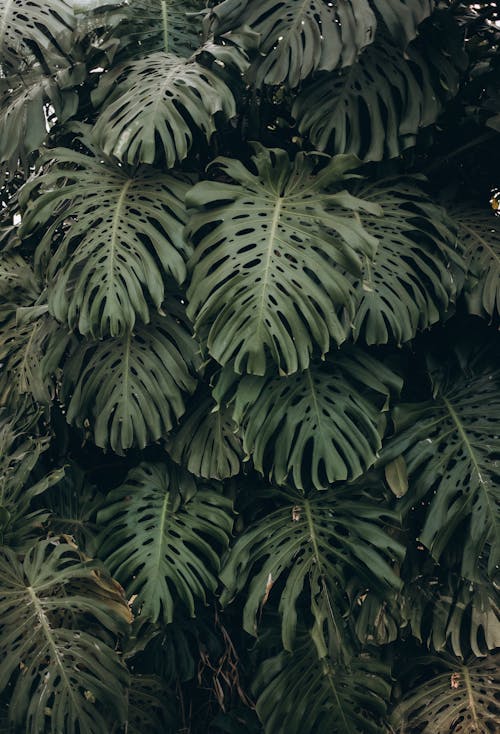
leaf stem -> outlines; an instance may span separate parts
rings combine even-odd
[[[163,34],[164,50],[167,54],[169,50],[168,33],[168,17],[167,0],[161,0],[162,20],[163,30]]]

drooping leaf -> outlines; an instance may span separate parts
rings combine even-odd
[[[137,327],[134,333],[117,338],[100,341],[83,342],[70,357],[63,370],[62,398],[67,403],[67,421],[84,428],[88,420],[95,444],[121,455],[132,446],[142,448],[166,435],[185,411],[185,395],[193,392],[196,386],[195,370],[198,359],[196,349],[182,306],[171,298],[167,303],[165,316],[154,316],[149,325]]]
[[[387,730],[383,723],[391,690],[390,671],[387,665],[365,656],[353,659],[348,668],[334,662],[329,655],[319,656],[314,643],[309,635],[303,635],[297,648],[291,653],[284,651],[264,662],[258,671],[254,687],[258,695],[256,708],[266,734],[284,731],[294,734],[302,734],[306,732],[327,732],[331,734],[384,734]]]
[[[466,302],[470,313],[481,316],[485,314],[490,317],[500,316],[500,220],[488,209],[463,207],[450,210],[451,214],[458,227],[459,237],[465,249],[469,264],[469,287],[465,289]]]
[[[455,249],[456,237],[444,212],[411,180],[397,178],[375,185],[362,185],[355,190],[356,195],[381,207],[383,216],[377,218],[361,215],[361,220],[367,232],[378,240],[378,248],[372,260],[365,256],[364,276],[355,283],[357,302],[354,318],[350,321],[354,341],[363,340],[368,344],[403,343],[415,337],[417,331],[426,329],[441,319],[455,299],[463,278],[458,278],[466,268],[461,249]]]
[[[219,553],[228,543],[233,524],[230,501],[213,490],[202,488],[197,491],[192,476],[174,465],[158,464],[142,464],[130,472],[126,482],[108,495],[107,506],[98,514],[98,521],[103,528],[102,544],[99,553],[106,565],[124,586],[129,596],[138,596],[135,604],[141,611],[141,617],[172,623],[175,605],[180,601],[192,617],[195,612],[195,598],[205,601],[207,592],[213,592],[217,585],[215,574],[220,567]]]
[[[443,578],[420,574],[416,574],[407,580],[400,599],[401,615],[401,624],[409,624],[412,634],[432,651],[440,652],[450,648],[456,656],[466,660],[471,652],[477,657],[482,657],[500,646],[500,611],[494,585],[485,577],[474,582],[461,578],[457,574],[442,572]]]
[[[315,345],[324,354],[329,351],[331,340],[341,343],[345,336],[335,311],[339,304],[349,305],[352,296],[350,284],[342,270],[359,271],[361,254],[374,256],[376,241],[359,223],[359,211],[379,214],[378,206],[353,197],[345,191],[328,192],[327,187],[334,183],[340,185],[347,171],[358,164],[353,157],[326,158],[326,165],[318,171],[318,157],[301,153],[291,163],[286,151],[254,144],[253,167],[249,168],[236,159],[220,158],[215,162],[219,171],[234,182],[203,181],[191,189],[186,200],[192,210],[188,233],[198,243],[192,260],[193,274],[188,294],[189,304],[188,312],[195,322],[195,329],[206,339],[210,354],[222,365],[234,360],[235,371],[263,375],[271,357],[285,375],[307,368]]]
[[[131,617],[119,586],[104,575],[99,567],[91,563],[83,563],[72,545],[49,540],[37,542],[21,561],[9,548],[0,550],[0,626],[1,630],[0,687],[3,691],[11,680],[12,690],[9,711],[15,724],[24,726],[24,731],[76,734],[84,731],[90,734],[101,734],[110,728],[110,717],[123,722],[125,707],[125,687],[128,681],[128,675],[116,652],[98,637],[82,629],[83,617],[94,619],[100,627],[115,634],[125,630]]]
[[[39,64],[20,74],[4,78],[0,77],[0,170],[6,170],[10,172],[20,166],[25,172],[29,170],[30,154],[38,150],[47,137],[48,131],[55,121],[64,123],[76,113],[78,105],[78,94],[75,88],[85,80],[87,72],[83,63],[60,70],[53,74],[47,74]],[[47,111],[51,105],[51,114]]]
[[[297,121],[300,134],[307,137],[315,148],[335,154],[352,153],[367,161],[377,161],[398,156],[403,150],[414,145],[419,129],[433,123],[441,110],[441,103],[427,59],[413,49],[409,61],[396,46],[382,35],[366,49],[357,62],[343,71],[321,75],[298,94],[293,104],[292,113]],[[451,94],[458,84],[458,77],[453,67],[449,72],[448,86]]]
[[[23,70],[27,63],[36,58],[43,60],[45,64],[55,66],[71,49],[72,33],[75,23],[74,13],[70,5],[64,0],[51,0],[50,4],[42,0],[0,0],[0,68],[3,72],[2,76],[14,71]]]
[[[279,596],[279,611],[282,618],[282,636],[285,649],[292,650],[296,633],[299,598],[304,595],[318,624],[322,625],[325,612],[336,628],[343,628],[342,614],[345,610],[344,592],[348,575],[354,573],[376,588],[399,587],[400,581],[392,566],[393,561],[402,557],[403,547],[386,532],[388,524],[397,524],[397,518],[392,512],[384,510],[361,489],[348,485],[337,487],[326,494],[315,494],[306,498],[300,492],[284,494],[280,507],[243,531],[228,554],[221,576],[225,589],[221,598],[222,603],[228,603],[249,584],[244,610],[243,625],[248,634],[256,635],[258,615],[270,597]],[[275,584],[280,591],[272,591]]]
[[[49,309],[56,319],[67,322],[70,328],[98,338],[104,336],[121,336],[133,329],[136,319],[148,324],[151,317],[148,299],[158,311],[165,295],[164,278],[168,274],[181,284],[186,274],[185,260],[189,251],[182,234],[185,222],[184,197],[189,184],[184,178],[143,168],[133,173],[102,158],[102,153],[96,149],[91,150],[89,155],[65,148],[51,150],[49,168],[24,186],[20,199],[25,209],[22,223],[21,236],[44,227],[44,233],[37,251],[38,267],[42,277],[45,273],[49,283]]]
[[[298,489],[313,486],[317,489],[325,489],[333,482],[356,479],[377,460],[385,427],[382,412],[390,395],[400,389],[401,381],[392,371],[366,353],[348,348],[331,357],[327,362],[313,365],[307,370],[285,378],[276,377],[272,374],[265,377],[245,376],[239,380],[229,367],[223,370],[214,393],[219,404],[228,399],[234,402],[233,419],[240,428],[246,455],[251,457],[256,468],[273,482],[282,485],[292,482]]]
[[[469,659],[464,665],[450,659],[445,663],[441,662],[444,670],[412,690],[397,708],[393,717],[396,726],[401,727],[398,731],[407,731],[407,724],[424,734],[447,734],[452,731],[474,732],[474,734],[493,734],[498,723],[500,687],[498,656],[489,656],[483,659]],[[429,662],[437,662],[432,657]]]
[[[222,406],[218,407],[209,394],[197,393],[193,397],[179,428],[167,443],[167,449],[173,460],[184,466],[194,475],[208,479],[224,480],[239,473],[243,453],[240,439],[236,434],[237,428],[232,418],[232,411]]]
[[[400,500],[403,514],[420,501],[428,502],[428,506],[420,536],[421,541],[438,561],[458,529],[467,523],[460,535],[460,545],[462,549],[462,575],[473,580],[480,557],[490,543],[489,566],[490,572],[498,562],[500,550],[500,529],[497,509],[500,498],[499,494],[497,456],[500,449],[500,376],[495,364],[485,358],[483,362],[477,358],[463,373],[433,377],[433,398],[419,403],[401,404],[395,408],[393,416],[396,427],[396,435],[385,447],[382,459],[387,462],[398,456],[403,456],[407,466],[411,490]]]
[[[367,0],[350,0],[341,4],[319,0],[305,0],[299,4],[291,0],[262,0],[257,3],[246,0],[225,0],[213,8],[204,20],[206,32],[222,33],[248,26],[260,36],[259,55],[250,68],[249,77],[259,86],[285,84],[293,88],[314,71],[331,70],[354,63],[361,50],[373,41],[376,27],[375,16]]]
[[[230,119],[236,115],[236,105],[233,93],[215,64],[208,68],[197,61],[196,57],[186,60],[160,50],[142,59],[132,60],[102,76],[100,84],[93,96],[94,105],[98,106],[104,103],[93,131],[95,138],[105,153],[132,164],[163,161],[168,169],[186,158],[193,144],[194,130],[199,132],[208,142],[216,129],[215,117],[218,112],[226,119]],[[227,50],[237,69],[244,62],[241,52],[236,47]]]

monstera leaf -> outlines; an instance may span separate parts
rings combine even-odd
[[[442,671],[409,693],[395,711],[394,722],[400,732],[408,731],[408,724],[423,734],[447,734],[452,731],[473,732],[479,734],[492,734],[498,724],[500,687],[499,663],[498,656],[490,656],[483,659],[470,658],[467,663],[461,664],[450,659],[446,663],[429,657],[429,663],[441,663]]]
[[[434,87],[427,61],[415,51],[411,54],[411,61],[407,60],[400,49],[381,35],[361,56],[357,62],[342,72],[321,75],[299,93],[293,104],[292,113],[297,121],[299,132],[310,139],[315,148],[333,153],[352,153],[367,161],[377,161],[398,156],[404,149],[415,144],[416,136],[420,128],[429,125],[435,121],[441,109],[438,93]],[[450,78],[448,88],[452,88],[453,82]]]
[[[450,213],[457,225],[460,239],[465,249],[469,261],[470,285],[465,294],[469,312],[478,315],[486,315],[492,317],[500,315],[500,220],[490,210],[475,208],[464,208],[462,209],[452,209]]]
[[[185,410],[184,395],[193,392],[196,386],[194,375],[197,362],[196,345],[192,338],[181,306],[171,299],[166,317],[156,316],[150,325],[137,328],[134,333],[118,338],[101,341],[83,342],[70,357],[63,371],[62,397],[67,404],[67,421],[82,428],[89,424],[96,446],[111,449],[120,455],[133,446],[143,448],[168,433]]]
[[[420,575],[408,580],[402,593],[400,602],[403,617],[409,624],[413,635],[430,649],[440,652],[449,647],[458,658],[466,659],[471,651],[476,657],[481,657],[500,646],[500,611],[494,588],[485,577],[473,583],[450,572],[444,579]]]
[[[260,35],[259,55],[250,69],[249,76],[259,86],[285,84],[294,88],[312,72],[319,70],[332,70],[340,66],[347,66],[353,63],[362,49],[373,41],[376,25],[375,16],[367,0],[350,0],[341,4],[324,2],[320,0],[305,0],[299,4],[291,0],[261,0],[258,4],[247,0],[226,0],[211,10],[205,21],[206,31],[217,34],[247,26]]]
[[[72,46],[72,31],[75,24],[75,20],[72,8],[65,0],[51,0],[50,4],[42,0],[0,0],[0,68],[3,72],[2,76],[14,71],[23,70],[27,63],[32,61],[34,57],[42,60],[48,66],[55,67],[64,57],[64,53],[68,53]]]
[[[98,1],[91,12],[87,10],[85,14],[87,22],[112,27],[113,37],[119,41],[120,47],[129,59],[135,53],[143,55],[160,50],[174,54],[179,57],[189,57],[197,49],[201,42],[201,12],[205,7],[205,0],[140,0],[134,0],[133,4],[124,5],[120,0],[113,0],[104,4]]]
[[[457,283],[450,265],[461,275],[466,268],[462,252],[455,249],[455,236],[443,210],[432,202],[426,194],[411,180],[397,178],[375,185],[363,185],[355,190],[356,195],[381,207],[384,216],[376,218],[361,215],[361,220],[367,232],[378,240],[378,248],[372,260],[365,258],[364,276],[355,283],[358,299],[354,317],[350,322],[354,341],[361,339],[368,344],[403,343],[413,338],[419,330],[427,328],[441,319],[454,300],[461,283]]]
[[[76,734],[83,731],[93,734],[108,731],[113,717],[122,722],[128,676],[115,650],[98,637],[82,629],[85,619],[94,619],[103,632],[108,629],[113,635],[126,629],[131,616],[119,586],[103,574],[96,564],[82,562],[72,545],[50,541],[39,541],[27,554],[22,562],[11,550],[5,548],[0,551],[0,625],[1,631],[0,688],[4,690],[11,680],[12,690],[9,709],[15,724],[25,726],[25,731]]]
[[[45,367],[48,352],[50,352],[50,361],[56,368],[71,338],[49,314],[47,305],[37,305],[8,309],[0,316],[2,327],[0,334],[0,360],[3,364],[2,373],[0,377],[0,387],[5,403],[16,404],[22,396],[29,395],[36,403],[49,404],[55,391],[53,379],[54,369],[48,372]]]
[[[243,618],[244,629],[250,634],[257,635],[257,619],[269,596],[279,598],[279,611],[282,618],[282,636],[285,649],[293,650],[300,596],[308,598],[312,613],[321,627],[326,609],[335,626],[343,628],[342,613],[345,609],[344,591],[348,575],[353,573],[366,580],[374,588],[385,589],[401,585],[392,565],[393,560],[402,558],[404,548],[386,532],[388,523],[397,524],[396,514],[383,510],[362,489],[351,486],[340,486],[327,493],[308,496],[288,490],[281,493],[282,500],[278,508],[243,531],[228,554],[220,577],[226,587],[220,601],[227,604],[249,584]]]
[[[141,611],[141,617],[171,623],[175,607],[179,600],[193,617],[195,612],[195,598],[205,600],[207,591],[214,592],[217,585],[215,574],[219,568],[219,551],[227,546],[232,528],[231,503],[220,494],[210,489],[197,490],[192,477],[174,465],[158,464],[142,464],[130,472],[126,482],[108,495],[107,506],[98,514],[98,521],[103,528],[103,540],[99,553],[110,570],[125,587],[129,595],[137,596],[136,605]]]
[[[197,244],[192,261],[193,271],[188,297],[190,302],[188,312],[195,322],[196,331],[206,338],[209,353],[222,365],[234,360],[235,371],[264,375],[270,357],[286,375],[308,367],[312,351],[317,344],[323,355],[329,351],[331,339],[340,344],[346,337],[334,310],[338,304],[348,304],[351,297],[351,286],[339,265],[356,273],[361,269],[360,255],[374,256],[376,241],[359,223],[359,213],[364,210],[371,214],[381,213],[378,206],[354,197],[345,191],[328,192],[327,187],[334,183],[341,185],[346,171],[358,165],[356,159],[344,156],[325,160],[326,165],[319,170],[318,156],[299,153],[292,163],[283,149],[268,149],[254,143],[253,168],[249,169],[236,159],[220,158],[215,161],[219,172],[235,182],[203,181],[190,190],[186,202],[194,210],[190,217],[189,234]]]
[[[257,694],[256,709],[266,734],[284,731],[294,734],[306,732],[328,732],[332,734],[384,734],[388,729],[382,724],[391,690],[389,667],[366,656],[353,659],[348,668],[338,664],[327,654],[319,656],[310,635],[303,635],[294,653],[283,652],[265,661],[258,671],[254,687]]]
[[[14,170],[19,166],[28,171],[30,161],[30,154],[37,150],[47,137],[47,118],[50,123],[54,121],[65,122],[76,112],[78,104],[78,94],[74,88],[86,79],[86,70],[84,64],[78,64],[71,68],[66,68],[54,74],[46,74],[41,66],[37,65],[20,75],[16,75],[5,78],[0,77],[0,169]],[[54,112],[51,118],[47,113],[49,103]]]
[[[432,14],[436,6],[435,0],[373,0],[373,4],[381,16],[394,41],[404,47],[417,36],[419,24]]]
[[[222,372],[213,395],[219,403],[229,400],[234,403],[233,419],[241,429],[244,450],[259,471],[267,475],[270,481],[283,485],[291,481],[298,488],[313,486],[317,489],[324,489],[336,481],[355,479],[376,461],[384,430],[382,411],[391,394],[400,391],[401,380],[380,362],[361,351],[349,348],[340,352],[328,361],[286,378],[246,376],[239,380],[229,367]]]
[[[177,432],[167,443],[168,452],[174,461],[185,466],[194,475],[208,479],[226,479],[239,473],[243,453],[240,439],[236,434],[237,429],[232,417],[232,411],[224,406],[218,407],[209,394],[195,394]]]
[[[150,163],[161,159],[168,169],[186,158],[193,144],[194,131],[198,131],[208,142],[216,129],[215,116],[219,112],[226,120],[236,116],[236,104],[232,90],[224,80],[216,64],[209,68],[200,64],[194,56],[189,61],[162,51],[150,54],[146,59],[133,60],[102,76],[100,84],[93,97],[95,106],[104,104],[94,129],[95,138],[106,153],[131,164]],[[230,53],[237,68],[242,64],[242,53],[235,46]]]
[[[64,469],[56,469],[35,479],[34,471],[42,454],[48,449],[49,437],[37,434],[34,424],[37,414],[27,425],[20,416],[0,414],[0,545],[22,550],[31,545],[42,524],[48,518],[48,513],[42,509],[34,509],[31,505],[33,499],[61,480],[64,475]]]
[[[460,544],[462,551],[462,575],[474,579],[481,554],[487,551],[487,545],[491,544],[489,555],[489,571],[493,570],[498,562],[500,547],[499,519],[496,510],[499,500],[497,457],[500,450],[500,395],[499,391],[500,373],[485,356],[484,361],[478,358],[462,373],[433,377],[433,398],[424,402],[398,405],[393,414],[397,434],[387,445],[387,453],[382,454],[384,462],[401,455],[406,462],[411,490],[400,500],[402,512],[408,512],[412,506],[425,499],[429,504],[419,539],[438,561],[458,529],[467,521],[466,531],[460,532]]]
[[[49,283],[49,309],[56,319],[67,322],[70,328],[95,337],[124,335],[133,328],[137,318],[148,324],[150,320],[149,298],[158,311],[164,298],[164,278],[167,273],[180,283],[186,275],[185,259],[188,251],[182,234],[185,221],[184,198],[188,185],[183,178],[142,168],[133,173],[102,159],[98,149],[89,155],[64,148],[52,149],[48,170],[28,183],[23,190],[20,201],[26,206],[21,229],[22,236],[42,226],[45,231],[37,251],[38,268],[42,276],[46,273]]]

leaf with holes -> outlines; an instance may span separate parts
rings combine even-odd
[[[445,376],[441,383],[434,380],[434,398],[423,402],[403,404],[395,407],[393,416],[397,434],[387,443],[381,458],[385,463],[402,454],[406,462],[411,490],[400,500],[402,513],[406,513],[420,501],[429,502],[419,539],[431,552],[435,560],[439,559],[460,528],[460,544],[462,551],[462,575],[474,579],[481,554],[489,552],[489,569],[491,573],[499,561],[500,547],[500,527],[497,509],[500,499],[497,458],[500,451],[500,374],[494,362],[478,359],[461,374]]]
[[[471,208],[466,207],[458,209],[451,209],[450,213],[458,228],[459,237],[465,250],[469,265],[469,287],[464,290],[469,313],[481,316],[486,315],[493,317],[500,315],[500,220],[489,209]]]
[[[222,371],[214,393],[217,403],[234,402],[233,419],[240,428],[246,454],[253,459],[255,467],[273,482],[283,486],[290,482],[299,488],[313,486],[317,489],[325,489],[334,482],[355,479],[375,463],[382,444],[384,425],[382,413],[391,395],[397,393],[401,387],[401,379],[380,362],[360,350],[348,348],[341,351],[325,363],[312,365],[309,369],[286,378],[248,376],[238,379],[229,366]]]
[[[226,119],[230,119],[236,115],[235,96],[215,64],[210,68],[203,66],[194,58],[186,60],[162,51],[153,53],[144,59],[132,60],[102,76],[100,84],[93,96],[94,105],[102,106],[93,134],[105,153],[132,164],[162,161],[168,169],[186,158],[193,144],[194,131],[198,131],[208,142],[216,129],[215,117],[218,112]],[[234,47],[230,52],[234,58],[236,68],[241,64],[241,52]]]
[[[403,558],[403,547],[387,533],[388,525],[397,525],[397,516],[390,511],[383,511],[362,488],[353,486],[340,486],[328,493],[305,497],[299,492],[282,492],[280,506],[272,513],[260,519],[242,532],[228,554],[221,575],[225,588],[221,598],[222,603],[226,604],[239,594],[246,595],[243,617],[243,627],[249,634],[256,635],[259,613],[269,597],[279,598],[279,610],[282,621],[282,637],[284,646],[288,651],[293,648],[296,633],[299,598],[305,598],[319,624],[323,621],[323,608],[326,607],[336,626],[344,628],[342,615],[345,611],[344,591],[347,579],[353,572],[375,588],[399,587],[400,581],[392,566],[394,560]],[[244,591],[249,581],[248,592]]]
[[[256,709],[266,734],[285,731],[289,734],[302,734],[306,732],[327,732],[331,734],[384,734],[387,730],[383,723],[391,690],[390,670],[386,664],[365,656],[354,658],[348,668],[338,663],[328,654],[320,656],[310,635],[302,635],[296,649],[291,653],[284,651],[274,657],[264,661],[260,667],[253,687],[257,695]]]
[[[25,731],[73,734],[84,731],[89,734],[99,734],[108,730],[113,719],[123,722],[125,706],[125,688],[128,682],[128,675],[115,650],[98,637],[108,630],[113,637],[127,629],[131,616],[119,585],[104,575],[101,568],[92,562],[82,562],[73,545],[50,540],[41,540],[27,553],[22,562],[9,548],[0,549],[0,650],[0,689],[4,690],[10,681],[12,687],[9,710],[14,724],[25,727]],[[84,630],[81,625],[88,619],[94,619],[94,634]]]
[[[180,284],[186,276],[185,260],[189,251],[182,236],[185,219],[184,198],[189,182],[182,177],[142,168],[133,173],[102,158],[99,150],[92,149],[89,155],[64,148],[56,148],[50,152],[47,170],[25,185],[20,199],[25,209],[22,224],[22,235],[44,228],[43,236],[37,251],[38,269],[42,275],[45,270],[49,283],[49,309],[56,319],[67,322],[69,327],[98,338],[105,336],[121,336],[132,330],[137,319],[148,324],[151,317],[148,299],[158,311],[165,296],[164,277],[169,274]],[[85,145],[85,128],[79,128]]]
[[[217,34],[248,27],[260,35],[259,55],[250,68],[249,77],[257,86],[286,84],[293,88],[314,71],[331,70],[354,63],[361,50],[372,42],[376,27],[375,16],[367,0],[349,0],[343,3],[325,2],[321,0],[302,0],[299,4],[293,0],[261,0],[257,3],[246,0],[225,0],[210,11],[205,20],[205,31]]]
[[[194,395],[179,428],[167,443],[167,449],[173,460],[184,466],[193,474],[199,477],[222,480],[238,474],[240,470],[243,452],[240,439],[236,434],[237,428],[232,418],[232,411],[225,407],[217,405],[210,395],[201,393]]]
[[[37,58],[55,70],[72,48],[72,31],[75,25],[75,18],[71,5],[63,0],[51,0],[49,4],[43,0],[0,0],[0,68],[3,72],[0,77],[10,73],[25,70],[26,65]]]
[[[168,303],[166,317],[156,316],[148,326],[138,327],[134,333],[118,338],[102,341],[84,342],[72,353],[63,370],[62,398],[67,404],[67,421],[82,428],[89,425],[96,445],[122,455],[131,447],[142,448],[166,435],[185,411],[185,395],[193,392],[196,386],[195,374],[198,358],[194,341],[182,307],[172,299]]]
[[[220,494],[207,488],[196,489],[192,476],[174,465],[158,464],[142,464],[130,472],[125,483],[108,495],[106,507],[99,512],[98,521],[104,529],[99,554],[113,574],[125,586],[128,596],[137,595],[136,605],[140,610],[141,617],[168,624],[173,621],[174,609],[180,600],[190,616],[195,616],[195,598],[205,601],[207,592],[214,592],[217,585],[216,574],[220,566],[219,555],[228,544],[233,524],[231,513],[231,502]]]
[[[462,251],[455,248],[456,237],[443,209],[437,206],[412,180],[397,178],[374,185],[361,185],[354,190],[356,195],[381,207],[383,215],[377,218],[361,215],[361,220],[367,232],[376,238],[379,244],[373,259],[366,257],[363,277],[355,282],[357,301],[354,317],[350,321],[354,341],[361,339],[369,345],[391,343],[401,344],[415,337],[418,331],[426,329],[441,319],[456,298],[466,267]]]
[[[499,656],[490,656],[483,659],[470,658],[464,665],[450,658],[446,661],[429,658],[429,664],[440,662],[442,671],[410,692],[396,709],[392,719],[400,731],[407,731],[408,724],[423,734],[447,734],[452,731],[460,730],[477,734],[492,734],[497,727],[500,713],[498,702],[500,694]]]
[[[91,15],[90,22],[94,18],[99,20],[101,24],[113,28],[113,38],[118,39],[122,49],[129,59],[136,54],[144,55],[160,50],[174,54],[179,57],[187,58],[199,47],[201,40],[202,11],[206,8],[204,0],[138,0],[125,6],[120,0],[113,0],[104,4],[98,3]]]
[[[357,62],[342,72],[321,75],[298,94],[293,104],[292,113],[297,122],[300,134],[307,137],[315,148],[333,153],[352,153],[367,161],[377,161],[398,156],[406,148],[414,145],[419,129],[433,123],[441,110],[440,98],[426,58],[413,51],[409,61],[404,57],[403,52],[381,35],[361,56]],[[448,88],[452,89],[459,81],[452,76],[453,69],[449,73]]]
[[[186,202],[192,210],[188,233],[196,244],[192,263],[193,272],[188,294],[188,312],[195,322],[195,329],[206,342],[210,353],[222,365],[234,360],[235,371],[264,375],[270,358],[284,374],[290,374],[308,367],[313,350],[317,345],[324,356],[330,349],[331,339],[340,344],[346,337],[335,311],[340,303],[348,307],[352,300],[352,288],[342,269],[360,272],[360,255],[374,256],[376,241],[359,223],[359,213],[364,210],[375,215],[381,211],[378,206],[354,197],[345,191],[328,192],[328,186],[334,183],[340,186],[357,162],[352,156],[342,156],[332,159],[301,153],[291,162],[286,151],[255,145],[251,169],[236,159],[220,158],[215,161],[218,171],[234,182],[203,181],[190,190]]]

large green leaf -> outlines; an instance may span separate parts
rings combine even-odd
[[[361,220],[367,232],[378,240],[378,247],[373,259],[365,258],[363,277],[355,283],[357,304],[354,317],[350,321],[354,341],[361,339],[370,345],[391,342],[399,345],[413,338],[419,330],[427,328],[441,319],[454,300],[461,285],[450,266],[455,266],[457,277],[467,269],[461,250],[455,249],[456,237],[444,212],[412,180],[396,178],[373,185],[362,185],[355,190],[356,195],[381,207],[384,216],[376,218],[361,214]]]
[[[84,64],[78,64],[72,68],[65,68],[53,74],[46,74],[41,65],[37,65],[19,75],[13,75],[6,78],[0,77],[0,169],[5,169],[10,172],[20,166],[25,170],[29,170],[30,154],[39,149],[47,137],[48,130],[55,121],[64,122],[75,114],[78,104],[78,93],[74,88],[85,80],[86,72]],[[51,104],[51,115],[47,112]]]
[[[382,413],[391,395],[401,388],[401,379],[381,363],[360,350],[348,348],[341,351],[326,362],[312,365],[309,369],[286,378],[249,376],[238,379],[229,366],[222,371],[214,395],[219,404],[228,399],[234,403],[233,419],[241,429],[244,450],[259,471],[267,475],[269,480],[281,485],[291,482],[298,488],[313,486],[317,489],[324,489],[336,481],[355,479],[376,462],[385,426]]]
[[[500,646],[500,611],[494,588],[488,579],[472,582],[449,572],[444,580],[426,575],[418,575],[408,580],[402,593],[400,601],[402,617],[410,626],[413,635],[430,649],[440,652],[449,647],[457,657],[467,658],[471,651],[475,656],[481,657]]]
[[[2,413],[0,417],[0,545],[22,550],[31,544],[42,524],[48,517],[48,512],[43,509],[34,509],[31,505],[33,499],[61,480],[64,475],[64,469],[56,469],[35,478],[34,471],[38,464],[41,456],[48,449],[49,437],[38,434],[34,424],[37,414],[27,424],[23,417],[6,415]]]
[[[470,281],[469,288],[465,289],[465,294],[469,312],[478,315],[486,315],[492,317],[500,315],[500,220],[490,209],[463,207],[451,209],[450,213],[458,227],[459,237],[464,247],[469,261]]]
[[[500,529],[497,509],[500,498],[498,480],[497,456],[500,451],[500,374],[492,360],[479,358],[463,372],[434,379],[433,398],[419,403],[403,404],[396,407],[393,414],[397,435],[388,443],[383,455],[384,462],[402,455],[406,461],[411,490],[400,500],[403,513],[422,501],[428,506],[420,536],[421,541],[438,561],[459,528],[462,554],[462,575],[474,579],[481,554],[487,553],[490,543],[489,570],[493,570],[499,561],[500,545]]]
[[[107,630],[114,634],[125,630],[130,619],[130,613],[117,584],[105,576],[95,564],[81,562],[80,557],[71,545],[50,540],[38,542],[21,561],[11,550],[0,550],[0,689],[4,689],[11,681],[10,715],[17,725],[23,725],[25,733],[76,734],[99,734],[110,729],[110,719],[124,720],[125,692],[128,675],[115,650],[96,635]],[[94,635],[84,630],[91,618],[99,625]]]
[[[174,461],[185,466],[193,474],[199,477],[222,480],[238,474],[240,470],[242,454],[241,440],[236,434],[237,428],[232,418],[232,411],[224,406],[217,406],[209,394],[195,393],[178,430],[167,443],[167,450]]]
[[[162,51],[150,54],[144,59],[132,60],[102,76],[100,84],[93,97],[95,105],[104,104],[94,129],[94,136],[105,152],[131,164],[161,161],[169,168],[186,158],[193,143],[194,131],[200,133],[208,142],[216,129],[215,117],[218,112],[226,119],[230,119],[236,115],[236,104],[233,92],[224,79],[217,65],[202,66],[194,56],[189,61]],[[236,47],[227,51],[237,68],[243,63],[243,57]]]
[[[192,261],[193,273],[188,295],[190,302],[188,312],[195,321],[195,328],[207,341],[209,352],[222,365],[234,359],[235,371],[264,375],[270,356],[283,373],[290,374],[308,367],[312,351],[317,344],[323,355],[329,351],[331,340],[341,343],[346,337],[334,309],[340,304],[348,305],[352,297],[351,288],[342,268],[359,273],[362,255],[374,256],[377,241],[360,225],[359,212],[380,213],[379,206],[354,197],[345,191],[328,192],[328,185],[342,183],[346,171],[358,165],[355,158],[346,156],[329,159],[301,153],[291,162],[286,151],[254,144],[253,166],[249,168],[237,159],[222,158],[216,159],[217,171],[234,182],[203,181],[190,190],[186,201],[194,210],[190,218],[189,233],[197,245]]]
[[[63,0],[50,0],[50,4],[42,0],[0,0],[0,68],[4,74],[21,69],[36,56],[42,59],[46,65],[56,66],[63,55],[71,50],[72,32],[75,22],[74,14],[70,4]]]
[[[348,668],[335,663],[328,654],[319,656],[311,636],[303,635],[297,648],[291,653],[284,651],[264,662],[258,670],[254,688],[257,694],[256,709],[266,734],[275,734],[283,732],[290,734],[310,734],[324,732],[330,734],[384,734],[387,730],[383,723],[391,690],[390,671],[387,665],[365,656],[352,660]]]
[[[134,53],[144,55],[161,50],[183,57],[189,57],[197,49],[201,42],[201,12],[205,7],[205,0],[136,0],[126,5],[119,0],[114,0],[104,3],[96,2],[90,13],[88,7],[82,9],[85,13],[87,23],[111,28],[113,37],[119,40],[120,48],[129,59]]]
[[[134,333],[117,338],[100,341],[83,342],[71,355],[63,370],[62,397],[67,406],[67,421],[82,428],[89,424],[97,447],[108,448],[121,455],[132,446],[142,448],[166,435],[185,411],[184,396],[196,388],[195,369],[198,359],[194,342],[181,305],[171,298],[166,306],[167,316],[154,316],[150,325],[137,327]]]
[[[498,702],[500,695],[499,657],[491,656],[483,659],[472,658],[463,664],[449,660],[445,663],[441,662],[444,670],[420,685],[407,696],[397,708],[394,717],[394,722],[401,734],[414,729],[424,734],[447,734],[453,731],[474,732],[474,734],[491,734],[497,729],[500,713]],[[430,663],[437,662],[431,658]]]
[[[372,500],[369,494],[358,487],[339,486],[327,493],[305,497],[300,493],[282,492],[280,507],[243,531],[228,554],[221,575],[225,588],[220,601],[227,603],[244,590],[249,582],[244,609],[243,625],[248,634],[257,635],[257,620],[269,597],[279,599],[279,611],[282,618],[282,635],[284,648],[292,650],[296,633],[299,598],[305,597],[317,622],[321,627],[325,614],[337,630],[344,627],[342,615],[345,610],[344,592],[348,576],[353,573],[362,578],[372,587],[385,590],[391,586],[398,588],[400,582],[392,563],[403,556],[403,547],[387,533],[388,524],[397,524],[396,516]]]
[[[158,676],[136,674],[131,677],[130,689],[128,695],[127,734],[143,734],[148,731],[152,734],[157,734],[176,731],[178,727],[178,703],[172,692]]]
[[[102,158],[102,153],[94,148],[89,155],[66,148],[57,148],[51,151],[47,170],[26,184],[20,197],[25,210],[20,234],[24,235],[43,227],[44,233],[37,251],[39,269],[49,280],[49,308],[56,319],[67,322],[70,328],[96,337],[124,335],[133,328],[137,318],[148,324],[151,318],[149,300],[158,311],[165,295],[164,280],[166,273],[182,283],[186,273],[185,259],[189,251],[182,236],[185,219],[184,198],[188,185],[184,178],[144,168],[131,172]]]
[[[125,587],[129,596],[137,596],[136,605],[141,611],[141,617],[172,623],[175,607],[180,601],[192,617],[195,612],[195,598],[206,600],[207,592],[214,592],[217,585],[215,574],[219,568],[219,552],[227,546],[232,528],[231,502],[215,491],[203,488],[196,491],[193,478],[186,472],[173,465],[159,464],[142,464],[130,472],[126,482],[108,495],[106,507],[98,513],[98,521],[103,528],[102,543],[99,553],[115,576]]]
[[[375,16],[367,0],[351,0],[341,3],[326,3],[321,0],[303,0],[299,3],[294,0],[261,0],[257,3],[249,0],[226,0],[211,10],[206,20],[206,30],[218,34],[248,26],[260,36],[259,55],[250,69],[249,76],[259,86],[264,84],[277,85],[284,82],[294,88],[312,72],[319,70],[331,70],[354,63],[360,51],[373,40],[376,26]]]
[[[317,149],[335,153],[352,153],[365,160],[374,161],[396,157],[406,148],[414,145],[419,129],[433,123],[442,109],[428,63],[417,51],[412,51],[411,60],[407,60],[402,51],[382,35],[366,49],[357,62],[342,72],[321,75],[301,91],[294,101],[292,112],[297,121],[300,133],[308,138]],[[449,72],[448,83],[450,90],[459,82]]]

